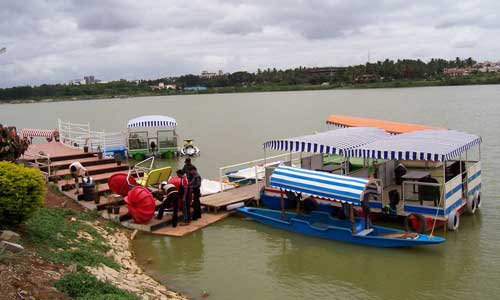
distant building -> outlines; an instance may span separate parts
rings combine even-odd
[[[174,84],[166,84],[162,82],[159,82],[158,85],[152,86],[149,87],[153,90],[161,90],[165,89],[170,90],[174,90],[178,87]]]
[[[486,62],[479,63],[473,66],[473,69],[479,72],[487,73],[492,72],[500,73],[500,62],[494,62],[484,61]]]
[[[449,77],[461,77],[466,76],[470,74],[470,69],[464,68],[445,68],[443,71],[443,75]]]
[[[75,80],[70,80],[68,83],[68,85],[85,85],[86,83],[84,79],[73,79]]]
[[[84,76],[85,85],[86,84],[92,84],[96,83],[95,77],[92,75],[88,75],[90,76]]]
[[[318,76],[332,76],[345,68],[342,67],[320,67],[316,68],[307,68],[306,71],[309,75]]]
[[[204,86],[192,86],[188,87],[184,87],[184,90],[187,91],[204,91],[208,90],[208,88]]]
[[[380,76],[376,74],[366,74],[359,76],[354,79],[355,82],[361,83],[365,83],[378,81],[380,80]]]
[[[200,77],[205,79],[209,79],[217,76],[221,76],[223,75],[223,71],[221,70],[218,71],[218,73],[213,72],[209,72],[205,70],[203,72],[202,70]]]

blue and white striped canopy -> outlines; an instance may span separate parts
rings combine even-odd
[[[351,177],[291,167],[285,166],[279,166],[274,171],[270,178],[270,186],[294,192],[308,194],[317,197],[358,205],[360,205],[364,194],[370,182],[368,179]]]
[[[145,127],[172,127],[177,126],[177,123],[175,119],[167,116],[157,115],[146,115],[148,116],[143,116],[139,117],[129,120],[127,126],[128,128]]]
[[[310,152],[310,153],[335,154],[344,155],[349,150],[359,146],[367,144],[374,141],[388,137],[390,134],[378,128],[366,127],[352,127],[328,131],[310,135],[303,136],[292,138],[271,140],[264,143],[264,148],[267,149],[285,151]]]
[[[481,137],[476,135],[452,130],[420,130],[391,136],[356,148],[349,151],[349,155],[353,157],[359,157],[392,160],[419,160],[444,161],[452,159],[458,156],[463,152],[482,142]]]

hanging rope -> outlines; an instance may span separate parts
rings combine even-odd
[[[441,206],[442,201],[444,197],[445,186],[443,183],[440,195],[440,199],[437,206],[438,207],[436,211],[436,215],[435,215],[433,224],[430,235],[431,239],[433,236],[433,235],[436,224],[439,211],[439,207]]]

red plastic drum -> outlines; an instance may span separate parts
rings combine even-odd
[[[124,200],[128,205],[128,209],[134,220],[138,224],[142,224],[147,222],[153,218],[155,210],[155,201],[153,196],[150,191],[146,188],[141,186],[137,186],[128,192],[128,196]]]
[[[136,180],[132,177],[128,178],[130,182],[127,182],[127,178],[128,174],[126,173],[118,173],[113,175],[108,179],[108,186],[112,193],[118,194],[125,197],[128,193],[130,188],[128,184],[135,185],[136,185]]]

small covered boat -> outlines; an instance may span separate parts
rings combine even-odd
[[[128,136],[127,140],[128,152],[135,160],[140,161],[152,156],[170,158],[176,156],[178,151],[177,141],[178,137],[176,131],[177,123],[175,119],[167,116],[157,115],[148,115],[135,118],[128,121],[127,126]]]
[[[284,166],[278,166],[270,177],[270,185],[283,191],[289,191],[295,193],[302,199],[312,196],[332,202],[341,202],[344,210],[348,210],[344,218],[335,218],[325,212],[315,211],[308,215],[285,211],[283,207],[281,211],[256,208],[244,207],[237,209],[240,213],[249,218],[264,224],[283,229],[318,237],[363,245],[379,247],[404,247],[442,243],[446,240],[441,237],[415,233],[411,233],[395,229],[371,225],[367,202],[371,195],[377,195],[380,191],[376,181],[362,178],[358,178]],[[366,213],[364,218],[354,217],[353,205],[363,206]],[[280,202],[284,202],[283,197]]]

